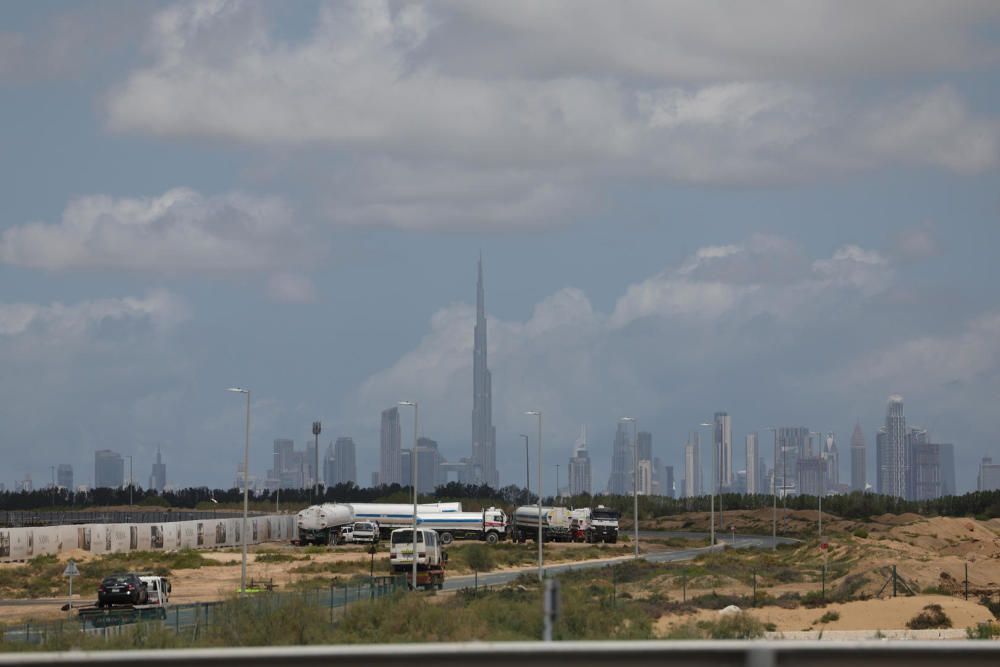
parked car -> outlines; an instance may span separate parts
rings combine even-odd
[[[114,574],[106,576],[98,587],[98,606],[103,607],[115,604],[148,604],[148,592],[146,584],[134,573]]]

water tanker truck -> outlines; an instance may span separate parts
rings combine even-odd
[[[490,544],[494,544],[504,539],[508,529],[507,517],[503,510],[493,507],[477,512],[434,512],[424,513],[418,512],[418,526],[434,529],[438,534],[443,545],[448,545],[455,539],[471,539],[484,540]]]
[[[572,537],[572,521],[569,510],[563,507],[551,507],[541,506],[542,541],[570,541]],[[527,539],[538,540],[539,507],[534,505],[525,505],[517,508],[514,513],[511,530],[512,538],[522,543]]]
[[[594,508],[579,508],[570,510],[572,526],[572,540],[590,543],[598,542],[617,543],[620,513],[615,509],[599,505]]]
[[[297,513],[296,524],[298,531],[298,537],[294,542],[301,545],[314,544],[338,544],[341,540],[341,529],[345,526],[353,524],[355,517],[354,509],[350,504],[324,503],[323,504],[310,506]]]

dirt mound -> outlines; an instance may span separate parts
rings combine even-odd
[[[886,513],[877,517],[873,517],[872,521],[878,523],[894,526],[898,526],[907,525],[923,521],[926,519],[915,513],[906,513],[898,515],[890,513]]]

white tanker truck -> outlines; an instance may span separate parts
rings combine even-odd
[[[572,520],[569,510],[563,507],[551,507],[541,506],[542,541],[572,541]],[[522,543],[527,539],[538,540],[539,510],[538,505],[525,505],[517,508],[514,513],[511,531],[512,539]]]
[[[413,508],[411,504],[363,503],[325,503],[308,507],[297,513],[298,538],[294,542],[301,545],[314,544],[336,544],[341,542],[341,534],[342,528],[357,521],[370,521],[377,524],[383,537],[388,537],[388,533],[395,528],[412,526]],[[417,506],[418,516],[427,513],[452,513],[461,512],[461,502],[424,503]]]

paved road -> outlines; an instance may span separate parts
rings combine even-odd
[[[494,586],[509,582],[524,573],[533,573],[534,569],[478,574],[478,580],[475,575],[466,575],[446,578],[444,590],[454,590],[473,586],[477,584],[481,586]],[[725,540],[717,534],[718,543],[713,549],[720,550],[728,546],[739,548],[763,548],[772,546],[772,537],[766,536],[736,534],[734,543],[731,535]],[[639,557],[652,562],[664,563],[689,560],[711,549],[706,547],[666,552],[642,553]],[[631,555],[595,561],[568,563],[543,567],[546,574],[555,574],[574,569],[596,567],[630,561],[635,557]],[[709,533],[653,531],[640,531],[640,538],[667,538],[671,537],[690,538],[707,538]],[[794,544],[800,541],[790,538],[778,537],[777,544]]]

